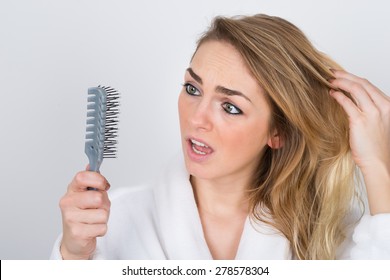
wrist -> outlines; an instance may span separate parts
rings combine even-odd
[[[90,259],[90,255],[82,255],[76,254],[69,252],[69,251],[61,242],[60,249],[60,253],[62,257],[63,260],[86,260]]]
[[[373,164],[361,170],[364,180],[367,192],[368,201],[371,214],[372,215],[384,213],[390,213],[390,172],[388,167],[384,164],[379,163],[377,164]]]

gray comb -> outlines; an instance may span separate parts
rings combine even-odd
[[[85,152],[89,160],[89,170],[98,172],[100,168],[103,158],[115,158],[117,154],[117,141],[119,106],[119,93],[114,89],[110,87],[99,86],[97,87],[88,88],[87,123],[85,148]]]

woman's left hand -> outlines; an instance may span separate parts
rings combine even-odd
[[[350,94],[355,102],[340,91],[331,90],[330,93],[343,108],[349,117],[350,135],[350,143],[353,159],[362,172],[365,182],[370,206],[371,214],[390,212],[390,97],[385,94],[380,90],[365,79],[353,75],[347,72],[339,70],[333,70],[335,79],[331,81],[332,85]]]

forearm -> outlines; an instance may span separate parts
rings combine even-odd
[[[376,164],[362,171],[367,191],[367,195],[371,214],[372,215],[383,213],[390,213],[390,168],[384,164]]]

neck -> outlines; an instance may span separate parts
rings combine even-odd
[[[216,180],[209,180],[201,179],[191,176],[191,182],[199,212],[203,212],[217,217],[238,215],[247,215],[249,211],[248,193],[247,182],[242,180],[225,182]]]

